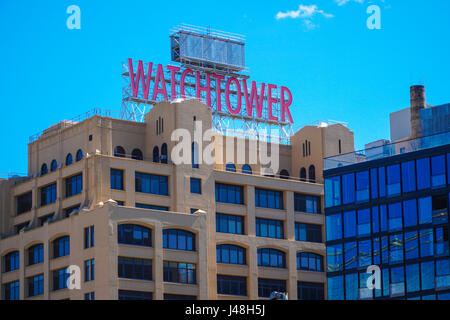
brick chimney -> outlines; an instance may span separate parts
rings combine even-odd
[[[420,110],[427,108],[426,107],[426,99],[425,90],[424,86],[417,85],[415,86],[411,86],[410,91],[410,97],[411,119],[411,138],[418,138],[423,136],[423,128],[421,127],[420,116]]]

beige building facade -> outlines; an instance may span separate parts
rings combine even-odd
[[[251,156],[261,152],[258,144],[247,139],[231,138],[214,135],[211,140],[198,138],[198,122],[202,126],[200,138],[212,126],[211,109],[196,100],[156,104],[141,123],[101,116],[94,116],[79,122],[64,121],[48,129],[28,145],[28,177],[0,181],[0,267],[1,299],[104,300],[131,299],[267,299],[271,291],[286,291],[290,299],[326,299],[325,236],[323,209],[322,159],[331,155],[353,151],[353,133],[341,124],[303,128],[292,137],[290,145],[279,145],[278,170],[269,175],[257,158],[256,163],[250,163]],[[184,129],[195,140],[171,141],[175,129]],[[195,161],[176,165],[176,153]],[[208,163],[201,155],[215,154],[216,162]],[[76,284],[78,278],[80,287],[67,288],[67,283]],[[182,153],[173,151],[181,145],[187,146]],[[214,153],[208,148],[214,140]],[[304,168],[307,176],[301,176]]]

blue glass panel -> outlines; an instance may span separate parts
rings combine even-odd
[[[331,300],[344,300],[344,280],[343,276],[337,276],[333,277],[329,277],[328,280],[328,299]]]
[[[409,227],[416,226],[418,223],[417,211],[416,198],[412,200],[404,201],[403,203],[404,215],[404,219],[405,227]]]
[[[372,251],[371,246],[371,242],[370,240],[367,240],[363,241],[359,241],[358,245],[359,255],[359,267],[367,267],[371,265],[372,265],[372,257],[371,255]]]
[[[420,249],[421,257],[424,257],[433,256],[434,252],[434,242],[433,229],[426,229],[420,231]]]
[[[374,238],[373,241],[373,264],[376,265],[380,265],[381,263],[381,249],[380,238]]]
[[[419,223],[422,224],[429,224],[433,222],[432,215],[433,215],[432,210],[432,199],[431,197],[427,197],[425,198],[421,198],[418,200],[419,218]]]
[[[356,273],[354,274],[347,274],[345,277],[345,289],[346,287],[345,294],[345,299],[348,300],[358,300],[359,294],[358,289],[359,291],[358,280],[358,274]]]
[[[402,163],[402,177],[403,191],[404,193],[411,192],[416,190],[416,186],[415,167],[415,163],[414,161],[410,161],[408,162]]]
[[[420,291],[420,283],[419,266],[418,264],[415,264],[411,265],[407,265],[406,268],[406,282],[407,292],[410,293]]]
[[[373,233],[377,233],[380,232],[379,212],[378,207],[373,207],[372,210],[372,231]]]
[[[345,269],[347,270],[355,268],[358,266],[357,246],[356,242],[347,242],[345,243],[344,244],[344,255]]]
[[[403,265],[402,267],[398,267],[394,268],[391,269],[391,295],[394,296],[404,295],[405,293],[405,281]]]
[[[443,259],[445,260],[440,260],[436,261],[436,288],[439,289],[446,289],[450,288],[450,259]]]
[[[338,245],[327,246],[327,260],[328,266],[327,268],[329,272],[343,271],[343,259],[342,244]]]
[[[388,196],[395,196],[400,194],[401,193],[400,172],[400,165],[396,165],[388,166],[387,169],[387,192]]]
[[[371,189],[371,198],[373,199],[377,199],[378,197],[378,180],[377,169],[371,169],[370,171]]]
[[[446,185],[445,166],[445,155],[440,155],[442,156],[432,157],[431,160],[431,171],[432,187],[439,187],[444,186]]]
[[[327,208],[341,205],[341,195],[340,176],[336,176],[338,177],[334,177],[325,179],[325,207],[328,207]]]
[[[370,209],[366,209],[362,210],[358,210],[358,236],[363,236],[370,235],[371,231],[371,220]]]
[[[342,217],[341,213],[338,214],[330,215],[326,217],[326,227],[327,241],[330,241],[342,239]]]
[[[433,261],[429,261],[431,262],[425,262],[421,263],[421,280],[422,290],[430,290],[435,288],[435,272],[434,265],[435,265]]]
[[[369,200],[369,171],[361,171],[363,172],[358,172],[356,175],[356,191],[357,201],[360,202],[365,202]]]
[[[389,237],[390,245],[390,256],[389,263],[392,264],[399,263],[403,261],[403,236],[402,234],[398,234]]]
[[[343,204],[347,204],[354,203],[355,201],[355,177],[354,173],[350,173],[352,174],[347,174],[342,176],[342,190]]]
[[[386,196],[386,171],[385,167],[380,167],[378,170],[379,176],[378,174],[379,182],[379,196],[382,198]]]
[[[406,260],[410,260],[415,259],[419,257],[419,242],[417,230],[413,232],[409,232],[405,233],[405,258]]]
[[[356,235],[356,212],[354,211],[350,211],[348,212],[344,212],[344,237],[347,238],[355,237]]]
[[[426,189],[431,187],[431,175],[430,162],[429,158],[423,158],[425,159],[420,159],[416,161],[417,166],[416,171],[417,169],[417,180],[418,190],[421,190]]]
[[[381,205],[380,208],[380,226],[381,232],[384,232],[388,230],[388,222],[387,213],[387,209],[386,205]]]
[[[400,201],[399,203],[389,204],[389,231],[394,231],[402,229],[403,222],[402,221],[402,207]]]

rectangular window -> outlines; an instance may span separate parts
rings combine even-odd
[[[400,166],[401,165],[397,164],[396,165],[392,165],[387,167],[387,193],[389,197],[400,195],[401,193],[401,185],[400,170]]]
[[[222,275],[217,275],[217,294],[228,295],[243,296],[247,296],[247,277],[232,276]]]
[[[168,189],[168,177],[166,176],[147,174],[136,172],[135,175],[135,191],[137,192],[153,194],[160,195],[169,196]]]
[[[334,272],[343,271],[343,249],[342,244],[337,244],[339,245],[331,245],[327,246],[326,251],[327,249],[327,268],[328,272]]]
[[[87,249],[93,247],[94,247],[94,242],[95,236],[94,232],[95,228],[94,226],[92,226],[84,228],[84,248]]]
[[[151,210],[165,211],[169,211],[169,207],[153,205],[137,203],[135,205],[136,208],[148,209]]]
[[[4,294],[5,292],[4,299],[7,300],[11,301],[14,300],[19,300],[20,298],[20,282],[18,281],[14,281],[16,282],[7,283],[9,284],[4,285]]]
[[[322,283],[299,282],[298,282],[297,284],[298,296],[298,300],[324,300],[324,284]]]
[[[322,228],[320,225],[316,225],[300,223],[296,223],[295,225],[295,229],[296,241],[308,242],[321,243],[322,241]]]
[[[86,282],[87,282],[95,280],[95,259],[93,259],[85,261],[84,266],[85,283]]]
[[[27,279],[28,283],[28,297],[33,297],[41,295],[44,293],[43,283],[44,277],[43,275],[39,275]]]
[[[327,241],[331,241],[338,240],[342,239],[342,217],[341,213],[337,213],[339,214],[330,215],[326,216],[326,229]]]
[[[405,259],[408,260],[413,260],[419,258],[419,241],[418,234],[417,230],[412,232],[405,232]]]
[[[66,179],[65,186],[66,184],[66,197],[70,197],[81,193],[83,185],[82,173],[78,175],[74,176]]]
[[[418,190],[420,190],[427,189],[431,187],[431,176],[430,159],[428,158],[423,158],[425,159],[420,159],[416,161],[417,167],[416,169],[417,177]]]
[[[405,201],[403,202],[404,222],[405,228],[416,226],[417,226],[418,222],[417,207],[416,199]]]
[[[190,192],[193,194],[202,194],[201,183],[201,179],[194,178],[190,178]]]
[[[403,239],[403,235],[401,234],[397,234],[389,237],[390,247],[390,257],[389,262],[390,264],[394,264],[403,262],[403,243],[404,245]]]
[[[370,235],[371,231],[371,218],[370,209],[365,209],[363,210],[358,210],[357,219],[357,232],[359,237]]]
[[[95,300],[95,292],[89,292],[91,293],[86,293],[84,297],[86,298],[84,299],[88,301],[91,300]]]
[[[286,293],[287,291],[286,282],[285,280],[265,279],[259,278],[258,281],[258,296],[264,298],[269,298],[272,292],[276,291],[277,292],[281,292]]]
[[[217,202],[235,204],[244,204],[244,191],[243,186],[233,185],[228,184],[216,183],[215,188],[215,197]]]
[[[375,234],[380,232],[380,228],[379,213],[378,207],[373,207],[372,210],[372,232]]]
[[[367,240],[363,241],[359,241],[358,244],[359,267],[367,267],[371,265],[372,265],[372,253],[371,242],[370,240]]]
[[[337,206],[341,205],[341,178],[342,177],[338,176],[337,177],[327,178],[325,180],[325,207],[328,208]]]
[[[350,270],[355,268],[358,267],[358,256],[357,243],[355,242],[348,242],[344,243],[344,252],[345,270]]]
[[[427,290],[431,290],[435,288],[435,265],[433,261],[429,261],[431,262],[425,262],[421,263],[421,286],[423,291]]]
[[[196,284],[196,264],[187,263],[175,262],[164,261],[163,264],[164,281],[167,282],[179,283],[188,284]]]
[[[20,258],[19,251],[15,251],[8,254],[4,257],[4,273],[5,273],[17,270],[20,268]]]
[[[420,253],[421,257],[426,257],[433,256],[434,254],[434,233],[433,229],[426,229],[420,231]]]
[[[371,189],[371,198],[373,199],[377,199],[378,197],[378,177],[377,172],[379,171],[375,168],[370,170]]]
[[[123,290],[119,290],[118,295],[118,299],[121,300],[141,301],[146,300],[152,300],[153,298],[153,293],[151,292],[135,291]]]
[[[379,197],[382,198],[386,197],[386,171],[385,167],[382,167],[378,168],[379,187]]]
[[[44,261],[43,256],[43,244],[39,244],[31,247],[28,249],[28,265],[35,265],[43,262]]]
[[[284,208],[283,199],[283,192],[281,191],[270,190],[255,188],[255,205],[256,207],[267,208],[277,209],[281,210]]]
[[[110,180],[111,178],[110,185],[111,189],[116,190],[124,190],[124,178],[123,180],[124,174],[124,170],[112,169],[110,171]]]
[[[55,271],[53,271],[53,291],[57,291],[59,290],[66,289],[67,287],[67,281],[70,275],[67,268],[63,268]]]
[[[431,160],[431,175],[432,187],[441,187],[446,185],[445,164],[445,155],[439,155],[441,156],[432,157]]]
[[[395,297],[398,296],[403,296],[405,293],[405,280],[404,267],[402,266],[403,267],[398,267],[390,269],[391,273],[391,296]]]
[[[407,265],[406,268],[406,288],[407,293],[418,292],[420,289],[420,279],[419,266],[418,264],[415,264],[411,265]]]
[[[403,225],[402,218],[402,207],[400,201],[399,203],[389,204],[389,231],[394,231],[402,229]]]
[[[344,218],[344,237],[347,238],[351,238],[356,236],[356,212],[354,211],[347,211],[349,212],[344,212],[343,216]]]
[[[264,219],[260,218],[256,218],[256,236],[260,237],[280,239],[284,239],[284,226],[283,221],[275,220]]]
[[[343,204],[347,204],[354,203],[355,201],[355,177],[354,173],[350,173],[352,174],[347,174],[342,176],[342,190]]]
[[[310,196],[297,193],[295,193],[294,196],[294,208],[296,212],[301,212],[306,213],[317,214],[321,213],[321,208],[320,197],[314,196]]]
[[[56,183],[42,188],[41,189],[41,206],[45,206],[50,204],[56,202]]]
[[[119,256],[118,259],[118,274],[119,278],[133,279],[138,280],[143,280],[152,281],[152,260],[148,259],[143,259],[123,257]]]
[[[16,198],[17,204],[17,215],[20,215],[27,212],[31,211],[32,207],[32,192],[28,192],[28,193],[21,195]]]
[[[335,276],[327,278],[328,284],[328,299],[331,300],[344,300],[344,277],[341,275],[337,276]]]
[[[356,198],[357,202],[367,202],[369,199],[369,171],[361,171],[363,172],[358,172],[356,175]]]
[[[402,175],[403,193],[406,193],[416,191],[416,187],[415,162],[413,161],[408,161],[410,162],[405,162],[401,164]]]
[[[241,235],[245,234],[244,223],[244,217],[242,216],[230,215],[217,213],[216,216],[216,232],[234,234],[241,234]]]

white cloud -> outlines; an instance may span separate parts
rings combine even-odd
[[[363,0],[333,0],[340,6],[342,6],[348,3],[349,2],[353,1],[355,2],[362,3],[365,1]]]
[[[297,19],[297,18],[301,19],[305,19],[311,22],[310,19],[312,18],[316,15],[320,15],[326,18],[333,18],[334,16],[335,15],[329,14],[320,9],[318,9],[317,5],[308,5],[310,6],[300,4],[298,10],[293,10],[285,12],[281,12],[281,11],[277,13],[276,18],[278,20],[288,18]]]

